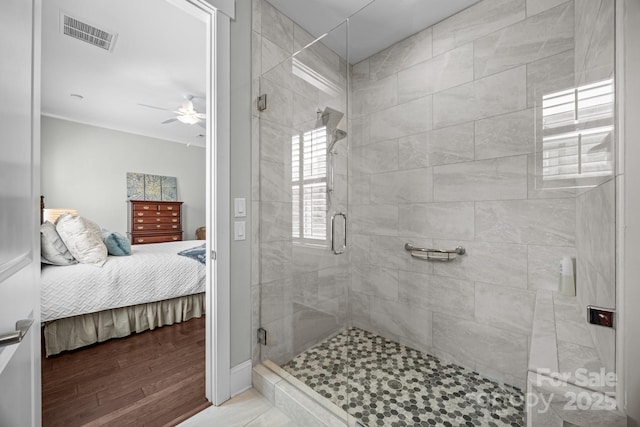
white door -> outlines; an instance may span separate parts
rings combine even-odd
[[[40,350],[38,284],[39,276],[39,105],[39,75],[33,59],[39,56],[39,32],[34,38],[34,28],[39,28],[39,0],[0,0],[0,426],[7,427],[37,426],[41,424],[40,407]],[[25,328],[32,321],[30,329]]]

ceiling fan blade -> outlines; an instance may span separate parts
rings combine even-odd
[[[144,104],[139,104],[141,103],[137,104],[137,105],[149,108],[165,111],[174,112],[173,110],[168,109],[155,106]]]
[[[166,120],[162,122],[160,123],[162,124],[167,124],[172,122],[177,121],[177,118],[171,118]]]

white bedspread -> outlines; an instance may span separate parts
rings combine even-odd
[[[202,245],[204,241],[181,241],[156,244],[132,245],[132,254],[128,256],[110,256],[102,268],[84,264],[79,264],[68,266],[55,266],[43,265],[41,285],[41,311],[42,321],[47,321],[121,307],[158,301],[203,292],[205,288],[205,265],[193,259],[176,254],[182,250]]]

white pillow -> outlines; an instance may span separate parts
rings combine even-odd
[[[56,221],[56,230],[74,258],[81,263],[90,264],[100,267],[102,267],[107,260],[108,252],[102,238],[101,228],[93,222],[76,214],[62,214]]]
[[[41,234],[41,262],[43,263],[63,266],[77,263],[77,262],[69,251],[57,232],[54,224],[46,220],[41,226],[40,232]]]

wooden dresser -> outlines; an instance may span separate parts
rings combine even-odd
[[[132,244],[137,244],[158,243],[182,240],[181,206],[183,202],[152,201],[128,200],[129,207],[128,224],[128,234]]]

